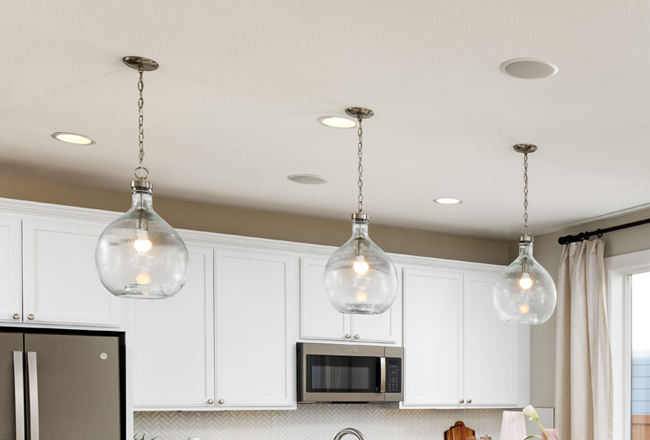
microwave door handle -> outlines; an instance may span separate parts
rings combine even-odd
[[[24,384],[23,361],[23,351],[14,351],[13,354],[14,378],[15,411],[16,427],[15,425],[16,440],[25,440],[25,427],[24,398]]]
[[[380,377],[381,375],[380,384],[380,392],[385,394],[386,390],[386,358],[381,356],[380,361]]]
[[[28,357],[27,361],[28,365],[28,385],[30,413],[30,440],[39,440],[39,419],[38,396],[37,360],[37,352],[28,352]]]

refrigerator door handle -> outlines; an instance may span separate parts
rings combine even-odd
[[[14,351],[13,354],[14,378],[15,411],[16,427],[15,426],[16,440],[25,440],[25,425],[24,390],[23,355],[23,351]]]
[[[30,423],[30,440],[39,440],[39,421],[38,398],[37,358],[37,352],[27,352],[28,376],[28,381],[29,403],[30,408],[29,411],[30,415],[29,419]]]

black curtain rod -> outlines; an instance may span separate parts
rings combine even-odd
[[[650,223],[650,218],[612,227],[603,229],[597,229],[596,231],[586,232],[575,235],[569,235],[562,237],[558,238],[558,243],[561,245],[569,244],[574,242],[578,242],[586,240],[593,236],[601,237],[603,234],[616,231],[634,227]]]

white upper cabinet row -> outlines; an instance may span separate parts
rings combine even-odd
[[[492,309],[492,288],[502,267],[397,255],[393,256],[400,278],[398,295],[391,309],[382,315],[342,315],[330,305],[323,287],[323,272],[332,248],[319,246],[180,230],[190,252],[188,281],[180,293],[169,299],[158,301],[117,299],[99,282],[94,257],[98,236],[117,214],[29,203],[0,201],[2,207],[18,205],[16,212],[6,209],[0,216],[0,325],[49,325],[126,330],[128,355],[132,365],[133,403],[135,410],[291,409],[296,407],[296,342],[301,340],[327,343],[405,346],[405,399],[400,408],[502,407],[528,405],[529,373],[528,326],[503,324]]]

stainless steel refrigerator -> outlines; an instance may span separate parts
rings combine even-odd
[[[29,330],[0,328],[0,440],[125,440],[124,357],[124,340],[122,335],[105,332],[87,332],[83,333],[44,331],[40,333]]]

